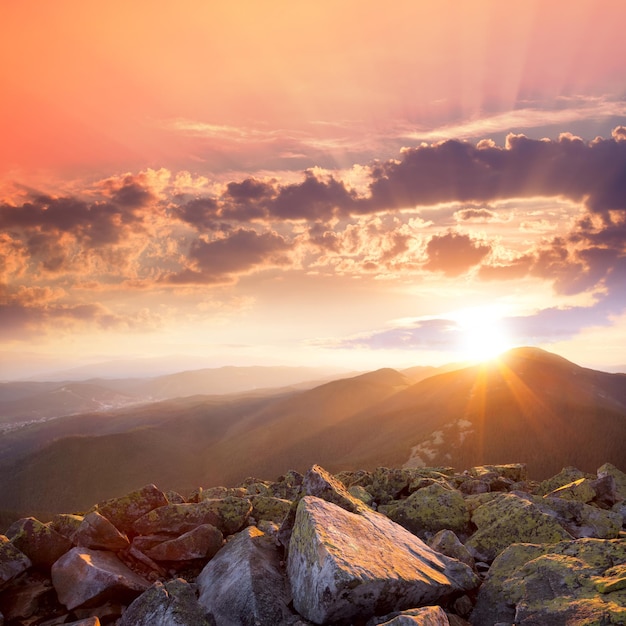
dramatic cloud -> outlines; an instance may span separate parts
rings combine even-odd
[[[238,229],[230,236],[210,241],[198,239],[192,242],[188,257],[189,267],[183,271],[169,276],[168,281],[172,283],[217,283],[232,280],[233,276],[266,266],[285,265],[289,262],[288,252],[292,249],[292,245],[279,235],[272,232],[259,233],[251,230]]]
[[[489,246],[478,243],[467,235],[450,232],[442,236],[434,236],[427,244],[428,261],[424,268],[433,271],[442,271],[446,276],[453,277],[458,276],[480,262],[492,250]]]

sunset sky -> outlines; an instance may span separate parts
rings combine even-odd
[[[609,369],[626,364],[626,3],[621,0],[326,1],[268,0],[262,2],[22,0],[0,4],[0,378],[25,377],[63,368],[116,359],[186,356],[196,365],[327,365],[359,370],[437,364],[478,356],[482,349],[534,344],[584,365]]]

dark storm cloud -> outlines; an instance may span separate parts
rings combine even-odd
[[[490,246],[479,243],[467,235],[451,232],[445,235],[432,237],[428,243],[426,249],[428,260],[424,268],[431,271],[441,271],[447,276],[453,277],[458,276],[479,263],[491,250]]]
[[[227,237],[210,241],[199,239],[192,242],[188,255],[189,267],[182,271],[171,275],[167,278],[168,282],[177,284],[186,283],[216,283],[231,280],[234,275],[261,268],[268,265],[284,265],[288,263],[288,253],[294,246],[275,232],[265,232],[260,234],[252,230],[239,229]]]

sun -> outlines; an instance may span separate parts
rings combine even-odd
[[[502,312],[499,308],[491,306],[477,307],[457,311],[450,316],[457,323],[459,335],[459,354],[464,359],[474,361],[485,361],[493,359],[515,346],[512,336],[508,333],[502,318]]]

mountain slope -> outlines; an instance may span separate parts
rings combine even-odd
[[[626,375],[587,370],[555,355],[536,349],[515,349],[494,362],[441,373],[414,384],[396,370],[382,370],[322,385],[313,389],[263,397],[235,398],[195,397],[100,415],[63,418],[21,433],[12,433],[11,445],[4,447],[0,436],[0,457],[6,462],[0,473],[0,500],[6,508],[25,510],[34,507],[66,511],[155,481],[162,488],[186,489],[205,484],[234,484],[251,475],[273,477],[291,468],[301,471],[316,462],[334,471],[382,466],[443,465],[465,468],[485,463],[526,462],[532,478],[544,478],[571,464],[590,472],[606,462],[626,469]],[[21,447],[21,459],[9,453]]]

